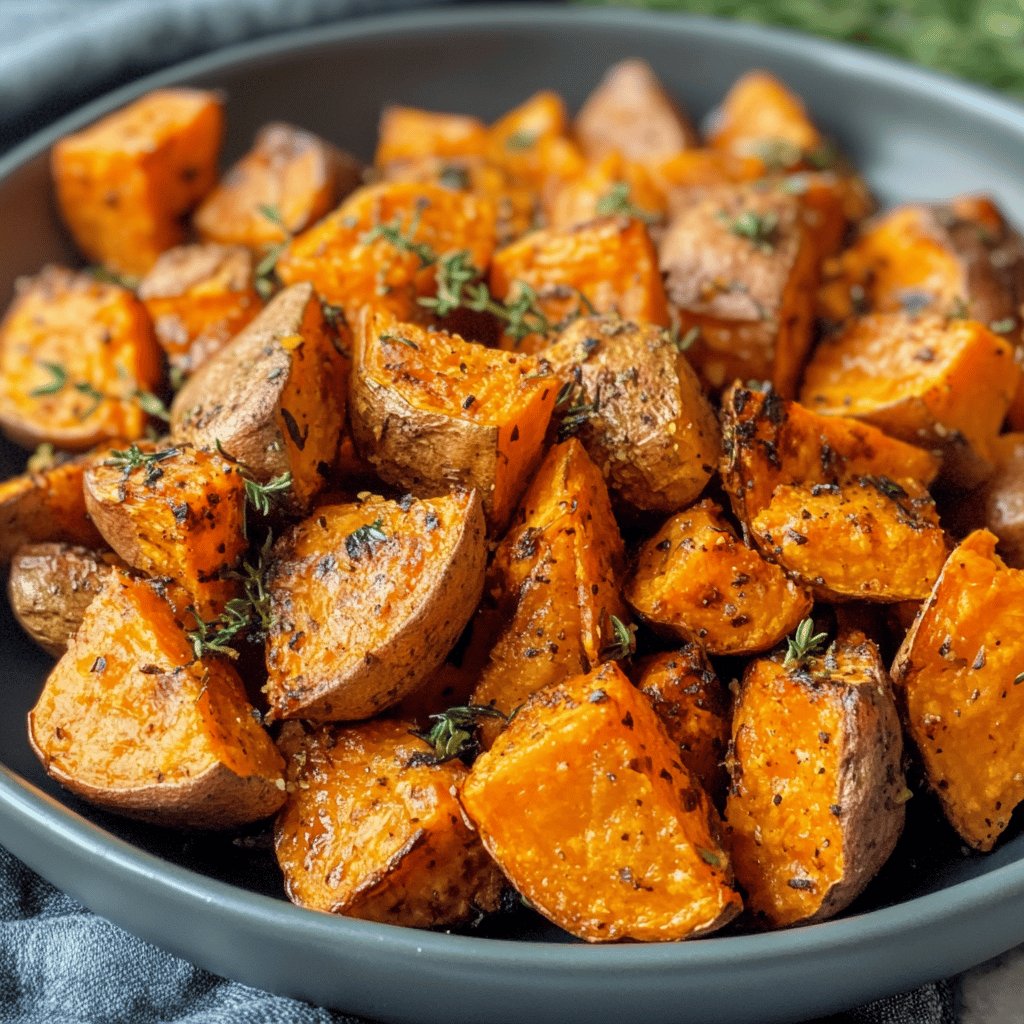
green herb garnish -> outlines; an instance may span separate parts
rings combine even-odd
[[[810,618],[806,618],[799,623],[792,637],[787,638],[787,650],[783,663],[783,667],[800,667],[810,657],[821,652],[828,639],[828,633],[814,633],[814,621]]]
[[[628,182],[616,181],[607,192],[596,201],[595,211],[599,216],[624,215],[639,220],[647,225],[655,223],[661,218],[656,214],[642,209],[634,204],[631,200],[631,187]]]
[[[610,615],[609,620],[613,635],[613,639],[601,648],[599,654],[603,660],[621,660],[632,656],[636,649],[636,640],[634,630],[624,623],[616,615]]]
[[[731,220],[724,211],[719,217],[733,235],[749,240],[760,252],[769,253],[774,252],[776,232],[778,227],[778,215],[773,211],[758,212],[747,210]]]
[[[468,762],[480,751],[477,730],[481,718],[496,718],[506,722],[511,719],[495,707],[480,705],[454,706],[439,714],[431,715],[432,727],[424,732],[414,730],[411,734],[422,740],[432,748],[432,752],[416,753],[410,760],[410,765],[437,765],[459,758]]]
[[[365,554],[372,556],[378,546],[387,540],[387,535],[383,529],[383,521],[380,517],[371,523],[365,524],[346,536],[344,543],[347,554],[354,561],[359,559]]]

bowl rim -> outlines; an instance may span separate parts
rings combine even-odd
[[[719,966],[726,960],[755,959],[764,966],[815,949],[834,953],[956,921],[1017,898],[1024,902],[1024,859],[913,899],[856,915],[792,929],[748,935],[712,936],[698,942],[577,945],[445,934],[318,913],[213,878],[150,853],[109,832],[36,787],[0,762],[0,820],[26,825],[30,836],[61,841],[72,859],[105,863],[109,869],[196,907],[216,902],[222,914],[288,932],[299,926],[313,941],[371,943],[386,957],[435,955],[455,965],[529,968],[541,974],[572,972],[597,975],[614,966],[642,973],[686,966],[689,970]],[[861,75],[931,100],[940,98],[1024,138],[1024,107],[983,87],[891,57],[791,30],[701,16],[638,9],[476,4],[376,15],[280,33],[228,46],[149,74],[100,96],[31,135],[0,158],[0,185],[23,165],[43,154],[57,139],[151,89],[181,83],[246,62],[363,39],[413,36],[425,30],[567,29],[582,20],[606,26],[633,26],[638,19],[668,27],[685,22],[690,37],[718,42],[723,35],[742,44],[766,44],[774,57],[799,54],[802,60]]]

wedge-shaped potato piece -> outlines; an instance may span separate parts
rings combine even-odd
[[[811,655],[786,665],[781,657],[756,660],[746,669],[734,711],[729,766],[732,782],[724,817],[737,880],[746,895],[747,910],[764,926],[779,927],[827,919],[846,907],[859,895],[889,857],[902,830],[907,792],[902,771],[902,737],[890,681],[874,643],[860,634],[845,635],[823,655]]]
[[[424,320],[427,311],[416,300],[433,295],[436,289],[436,262],[439,257],[465,248],[474,267],[487,268],[495,242],[495,211],[492,202],[480,196],[425,183],[387,182],[357,190],[331,214],[295,239],[281,255],[276,264],[277,275],[287,284],[303,281],[311,282],[323,300],[342,307],[350,323],[356,323],[362,306],[369,304],[389,311],[401,319]]]
[[[507,330],[502,339],[502,346],[529,352],[537,351],[571,320],[586,313],[609,313],[634,322],[668,326],[668,313],[656,254],[644,223],[634,218],[612,215],[566,230],[537,230],[497,252],[490,273],[490,290],[495,297],[512,305],[535,292],[533,315],[526,326],[538,328],[520,337]]]
[[[841,250],[853,226],[864,220],[874,209],[874,201],[863,179],[846,169],[816,171],[802,170],[770,178],[772,187],[799,197],[803,208],[806,227],[822,260],[832,257]]]
[[[184,241],[183,218],[214,185],[224,125],[222,101],[217,93],[178,88],[153,91],[89,127],[59,140],[50,154],[60,210],[78,245],[89,259],[128,274],[145,274],[161,252]]]
[[[29,739],[48,773],[72,792],[109,811],[171,827],[227,829],[274,814],[286,798],[282,759],[247,701],[241,681],[231,664],[216,658],[197,659],[182,625],[154,582],[136,580],[116,571],[86,610],[78,633],[48,679],[38,702],[29,715]]]
[[[267,645],[268,680],[265,690],[276,717],[331,721],[366,719],[399,702],[431,676],[444,660],[474,612],[482,594],[486,554],[482,508],[477,493],[455,492],[447,497],[418,501],[410,497],[398,503],[372,497],[361,503],[322,507],[277,540],[267,581],[274,624]]]
[[[633,160],[654,163],[670,157],[697,144],[697,135],[687,116],[667,93],[650,65],[637,58],[616,63],[607,71],[599,85],[590,94],[577,115],[574,124],[575,135],[588,158],[597,159],[612,151]]]
[[[778,566],[768,561],[739,539],[714,502],[708,500],[673,516],[640,549],[634,571],[624,589],[624,595],[633,610],[658,631],[678,639],[696,639],[712,654],[744,654],[766,650],[774,646],[809,613],[812,602],[807,590],[790,580]]]
[[[590,164],[583,174],[564,183],[553,195],[547,209],[548,227],[568,229],[608,214],[620,214],[634,217],[649,225],[655,225],[664,220],[667,208],[665,196],[656,179],[645,165],[627,160],[614,151]]]
[[[140,284],[138,293],[151,317],[156,337],[172,368],[186,376],[219,351],[259,313],[263,304],[253,284],[253,257],[247,248],[209,243],[174,247],[162,254]]]
[[[638,661],[634,675],[637,686],[650,701],[670,738],[678,745],[678,757],[720,807],[725,794],[727,779],[724,765],[730,733],[730,713],[725,693],[702,647],[691,640],[676,650],[646,657]]]
[[[998,537],[1000,554],[1008,565],[1017,569],[1024,569],[1024,436],[1020,433],[1008,433],[997,438],[991,447],[995,471],[984,487],[974,494],[964,499],[964,503],[973,506],[967,514],[977,511],[977,520]]]
[[[588,941],[672,941],[705,934],[723,926],[740,911],[741,900],[733,889],[728,856],[719,842],[717,815],[696,778],[687,770],[646,698],[633,686],[617,666],[608,664],[593,672],[545,688],[530,699],[490,750],[477,760],[462,790],[462,803],[494,859],[531,905],[566,931]]]
[[[985,529],[970,534],[951,554],[930,596],[895,657],[892,673],[905,714],[905,726],[924,763],[927,778],[951,824],[969,846],[982,851],[991,850],[1009,824],[1014,808],[1024,800],[1024,773],[1020,755],[1024,707],[1024,653],[1020,641],[1024,612],[1024,572],[1007,567],[995,552],[996,537]]]
[[[517,501],[541,457],[545,434],[558,389],[558,382],[543,373],[540,362],[528,356],[497,351],[452,335],[400,322],[383,313],[367,309],[361,319],[355,344],[350,416],[356,445],[384,480],[417,493],[442,493],[457,484],[478,490],[490,528],[499,532],[507,524]]]
[[[803,405],[820,413],[852,417],[877,426],[891,436],[943,452],[943,475],[958,486],[970,487],[982,482],[993,470],[991,449],[1021,380],[1012,346],[977,321],[893,313],[866,316],[852,320],[841,333],[825,340],[816,351],[806,371],[801,396]]]
[[[717,417],[687,359],[666,330],[649,325],[638,325],[612,317],[575,320],[543,355],[558,375],[575,386],[563,423],[570,426],[583,417],[575,432],[592,458],[602,470],[612,491],[634,508],[670,513],[697,499],[717,467],[721,449],[721,436]]]
[[[487,126],[477,118],[465,115],[429,111],[405,106],[392,105],[385,108],[381,115],[374,163],[379,168],[387,168],[391,165],[415,162],[427,158],[440,158],[446,160],[484,157],[488,149],[489,139]]]
[[[694,339],[687,356],[707,384],[718,391],[735,378],[769,380],[782,395],[793,395],[811,339],[814,289],[817,281],[817,258],[799,198],[784,192],[739,185],[712,190],[703,198],[677,210],[659,245],[659,263],[666,276],[667,297],[676,310],[681,333]]]
[[[299,284],[284,290],[227,346],[201,366],[178,393],[171,409],[171,430],[173,442],[220,452],[237,461],[256,481],[265,484],[289,474],[290,489],[279,497],[287,508],[299,511],[307,509],[329,474],[337,449],[345,414],[344,365],[336,348],[333,328],[325,321],[319,301],[310,284]]]
[[[146,310],[128,289],[99,281],[91,275],[49,265],[33,278],[19,280],[15,299],[0,326],[0,428],[15,442],[29,448],[47,442],[65,450],[82,451],[110,439],[139,437],[144,431],[148,418],[140,404],[140,394],[158,389],[161,376],[161,359]]]
[[[463,815],[456,793],[468,774],[462,762],[428,763],[432,753],[410,734],[411,722],[380,720],[349,726],[324,725],[311,729],[299,723],[287,723],[278,742],[286,759],[290,796],[275,825],[275,848],[288,896],[294,903],[311,909],[385,923],[422,928],[451,926],[497,908],[505,880]]]

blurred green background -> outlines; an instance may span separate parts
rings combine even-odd
[[[1024,100],[1024,0],[580,0],[585,3],[682,11],[798,28],[829,38],[870,46],[942,71],[983,83]]]

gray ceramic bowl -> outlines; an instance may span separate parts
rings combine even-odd
[[[46,671],[47,661],[24,640],[5,608],[0,614],[0,647],[4,655],[0,702],[0,839],[13,853],[96,911],[156,944],[223,975],[275,991],[385,1020],[445,1024],[695,1021],[768,1024],[836,1010],[961,970],[1024,941],[1024,838],[1019,828],[989,857],[967,857],[924,799],[913,800],[909,836],[872,888],[842,920],[774,934],[718,937],[685,944],[591,947],[575,944],[524,911],[465,936],[419,932],[306,912],[283,902],[276,868],[265,852],[242,848],[223,838],[183,837],[120,822],[87,808],[47,781],[26,745],[24,720]],[[976,89],[872,55],[801,36],[734,24],[626,11],[506,8],[464,9],[358,22],[230,49],[153,76],[92,104],[21,146],[0,164],[0,211],[3,223],[0,299],[7,301],[14,278],[48,261],[73,258],[52,211],[45,153],[56,138],[157,85],[189,83],[222,88],[229,98],[229,158],[239,154],[258,125],[276,117],[296,121],[368,157],[379,110],[389,100],[494,117],[540,87],[554,87],[577,105],[608,64],[627,55],[645,56],[695,115],[704,116],[743,70],[762,65],[779,74],[807,99],[815,116],[862,168],[883,201],[944,196],[962,190],[990,190],[1018,220],[1024,216],[1024,110]],[[2,447],[0,475],[16,472],[24,456]]]

